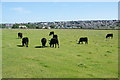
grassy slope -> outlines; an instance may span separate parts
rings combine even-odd
[[[64,78],[62,77],[69,78],[98,78],[102,77],[106,78],[117,77],[118,69],[117,64],[118,66],[118,32],[115,30],[87,30],[71,29],[69,30],[3,30],[3,47],[2,45],[3,53],[3,78],[42,78],[59,77]],[[55,31],[59,38],[60,44],[60,48],[52,48],[48,47],[44,48],[34,48],[37,46],[41,46],[40,39],[43,37],[49,39],[53,36],[48,36],[48,35],[50,31]],[[17,45],[21,45],[21,39],[17,39],[17,32],[21,32],[30,39],[30,43],[28,48],[22,47],[17,47]],[[88,45],[76,44],[78,40],[78,39],[83,36],[87,36],[89,39],[89,43]],[[113,33],[115,38],[106,40],[104,36],[108,33]],[[46,46],[49,46],[48,42]]]

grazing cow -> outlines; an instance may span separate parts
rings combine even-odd
[[[59,37],[56,35],[54,35],[54,31],[52,31],[49,33],[49,36],[52,35],[54,36],[52,37],[57,39]]]
[[[22,33],[19,32],[18,34],[18,38],[22,38]]]
[[[51,31],[49,34],[49,36],[54,34],[54,31]]]
[[[108,34],[107,33],[106,38],[111,38],[109,37],[113,38],[113,34]]]
[[[41,39],[42,47],[45,47],[47,40],[46,38],[43,38]]]
[[[56,45],[57,43],[59,49],[59,43],[58,39],[54,38],[51,39],[49,45],[50,43],[50,47],[54,47],[54,44],[56,49]]]
[[[28,47],[28,45],[29,39],[26,37],[25,36],[22,40],[22,46],[24,46]]]
[[[87,43],[88,45],[88,38],[86,37],[81,37],[79,40],[78,44],[80,44],[82,41],[82,45],[84,41],[86,45]]]

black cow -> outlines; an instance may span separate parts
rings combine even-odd
[[[57,39],[59,37],[56,35],[54,35],[54,31],[52,31],[49,33],[49,36],[52,35],[54,36],[52,37]]]
[[[54,31],[51,31],[49,34],[49,36],[54,34]]]
[[[23,39],[22,37],[22,46],[24,46],[28,47],[28,43],[29,41],[28,37],[24,37]]]
[[[42,47],[45,47],[47,40],[46,38],[43,38],[41,39]]]
[[[55,49],[57,44],[59,49],[59,43],[58,39],[54,38],[51,39],[49,45],[50,43],[50,47],[54,47],[55,44]]]
[[[79,40],[78,44],[80,44],[82,41],[82,45],[84,41],[86,45],[87,43],[88,45],[88,38],[86,37],[81,37]]]
[[[111,38],[109,37],[113,38],[113,34],[108,34],[107,33],[106,38]]]
[[[18,34],[18,38],[22,38],[22,36],[23,38],[22,33],[19,32]]]

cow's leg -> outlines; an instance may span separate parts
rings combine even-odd
[[[53,46],[54,48],[54,43]]]
[[[114,36],[111,36],[111,40],[113,37]]]
[[[53,47],[53,44],[50,44],[50,47]]]
[[[26,48],[27,46],[27,41],[25,44]]]
[[[25,46],[27,47],[27,42],[25,42]]]
[[[45,43],[43,43],[43,47],[45,47]]]
[[[58,43],[58,47],[59,49],[59,45]]]
[[[44,43],[44,48],[46,44],[47,43]]]
[[[108,37],[109,36],[106,36],[106,40]]]
[[[43,42],[43,48],[45,46]]]
[[[42,42],[42,47],[44,47],[44,44]]]
[[[51,44],[51,48],[53,45],[54,44]]]
[[[22,42],[22,46],[24,46],[24,42]]]
[[[56,45],[55,43],[55,47],[56,49]]]
[[[20,36],[17,37],[20,39]]]
[[[26,42],[26,47],[28,47],[28,42]]]

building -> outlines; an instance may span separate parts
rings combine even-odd
[[[24,25],[19,25],[19,28],[21,29],[25,29],[28,28]]]

